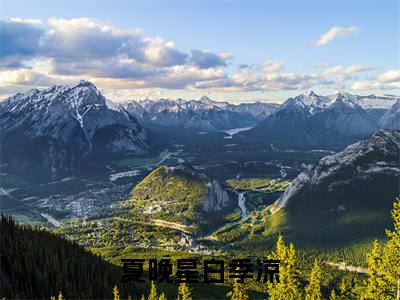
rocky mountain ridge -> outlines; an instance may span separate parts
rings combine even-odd
[[[21,174],[28,170],[40,172],[44,178],[56,179],[64,176],[68,176],[78,173],[82,162],[92,159],[107,159],[115,157],[148,152],[146,131],[140,126],[135,117],[124,109],[105,99],[93,84],[87,81],[81,81],[77,84],[72,86],[54,86],[41,91],[35,89],[23,94],[17,94],[0,103],[0,126],[2,142],[2,162],[14,165]]]
[[[338,209],[339,206],[346,207],[346,200],[351,202],[352,193],[344,194],[343,190],[353,185],[359,185],[368,190],[374,187],[379,192],[377,186],[380,182],[386,185],[385,193],[388,192],[394,194],[398,191],[398,180],[400,177],[400,167],[399,163],[400,147],[400,131],[396,130],[380,130],[371,136],[347,147],[342,151],[338,153],[324,157],[315,165],[299,174],[297,177],[275,203],[278,207],[286,207],[296,203],[297,200],[303,203],[309,199],[315,199],[319,198],[319,201],[324,202],[326,198],[334,198]],[[353,193],[358,190],[362,191],[361,187],[360,189],[353,189]],[[373,183],[371,187],[368,187],[368,182]]]

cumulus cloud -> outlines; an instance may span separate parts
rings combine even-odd
[[[328,31],[321,35],[317,41],[315,43],[316,46],[319,46],[324,45],[330,43],[336,39],[342,37],[344,37],[356,34],[360,32],[361,30],[360,28],[355,26],[349,27],[344,27],[334,26]]]
[[[105,22],[88,18],[66,19],[50,18],[47,23],[47,28],[43,27],[35,20],[26,20],[15,18],[7,21],[2,21],[2,37],[5,46],[1,53],[0,65],[8,70],[23,68],[19,73],[22,80],[22,73],[31,78],[35,71],[27,71],[26,65],[20,63],[21,58],[28,62],[37,61],[43,61],[42,66],[46,65],[44,72],[45,78],[60,76],[79,76],[87,78],[118,78],[134,86],[156,86],[170,88],[183,88],[187,85],[195,84],[196,81],[213,80],[224,77],[225,73],[222,69],[233,56],[229,53],[215,53],[203,50],[193,50],[189,54],[178,49],[175,44],[160,37],[145,37],[140,29],[129,29],[121,28]],[[34,82],[32,79],[24,82]]]
[[[366,81],[354,82],[351,87],[352,90],[360,90],[383,89],[400,89],[400,69],[393,69],[381,74],[376,78],[373,80]]]
[[[261,69],[265,72],[267,73],[279,71],[279,70],[283,69],[284,66],[283,63],[276,61],[266,61],[261,65]]]
[[[330,81],[317,74],[278,73],[262,74],[253,72],[247,69],[243,69],[230,78],[225,78],[198,84],[195,88],[202,89],[209,89],[217,91],[276,91],[285,90],[308,89],[316,85],[322,85],[331,84]]]
[[[16,17],[14,18],[10,18],[9,21],[16,23],[33,24],[35,25],[42,24],[42,21],[38,19],[24,18],[26,19]]]
[[[209,50],[193,49],[189,52],[182,51],[172,42],[159,37],[148,37],[139,29],[122,28],[106,22],[87,18],[69,19],[50,18],[46,23],[33,19],[12,18],[1,22],[3,47],[0,56],[0,88],[8,94],[13,86],[23,89],[28,87],[45,86],[52,84],[69,84],[83,78],[93,81],[110,94],[112,90],[122,90],[124,95],[129,95],[129,90],[137,89],[145,94],[158,89],[176,89],[222,91],[278,91],[282,90],[307,89],[320,85],[332,85],[334,80],[347,82],[354,74],[371,70],[371,68],[359,65],[342,66],[323,63],[318,73],[301,73],[283,72],[284,64],[270,59],[262,64],[240,65],[235,68],[228,68],[233,58],[231,53],[216,53]],[[358,89],[399,87],[399,70],[392,70],[380,75],[375,82],[361,81],[353,83],[352,88]],[[322,44],[326,43],[343,34],[335,31],[334,38],[324,37]]]
[[[0,63],[3,67],[8,64],[25,58],[29,58],[38,54],[40,48],[39,43],[40,39],[46,31],[34,24],[28,23],[13,19],[14,20],[0,21],[2,45],[2,48],[0,52]]]
[[[195,49],[191,50],[191,56],[190,60],[192,64],[202,69],[227,66],[227,61],[232,59],[232,55],[229,53],[223,53],[217,54],[207,50],[198,50]]]
[[[178,50],[172,42],[164,40],[158,37],[154,38],[142,37],[140,30],[136,29],[132,30],[122,29],[112,25],[95,20],[85,18],[68,20],[51,18],[49,21],[50,29],[46,34],[42,40],[42,51],[46,56],[54,58],[56,64],[70,62],[75,63],[79,60],[84,60],[93,61],[96,59],[102,59],[125,58],[125,61],[134,60],[135,64],[140,67],[140,64],[151,66],[155,68],[184,64],[188,55]]]
[[[374,69],[374,68],[364,66],[356,64],[345,67],[341,65],[339,65],[328,67],[323,73],[323,75],[328,77],[331,76],[336,76],[336,81],[341,82],[347,80],[352,76],[350,75],[357,73],[370,71]]]
[[[381,82],[391,82],[400,81],[400,69],[392,69],[394,70],[390,70],[382,74],[378,77],[378,80]]]
[[[355,82],[351,85],[351,89],[357,91],[367,90],[378,89],[382,88],[382,84],[378,82],[360,81],[362,82]]]
[[[24,85],[31,86],[47,86],[49,83],[49,78],[42,74],[28,69],[21,69],[13,70],[8,69],[0,71],[0,86],[4,87],[11,86],[19,85],[24,86]]]

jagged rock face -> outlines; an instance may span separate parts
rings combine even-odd
[[[232,205],[233,201],[229,196],[226,189],[220,184],[218,180],[207,175],[203,173],[197,171],[190,166],[181,164],[177,166],[171,167],[164,167],[169,173],[174,174],[178,172],[181,174],[187,174],[197,179],[205,185],[207,189],[207,193],[205,198],[202,204],[202,210],[205,212],[211,212],[220,211],[227,207]]]
[[[348,205],[355,205],[356,198],[360,198],[360,194],[367,194],[366,198],[371,197],[371,198],[378,197],[374,200],[379,202],[379,198],[387,196],[391,202],[398,189],[398,182],[400,175],[400,168],[398,159],[400,151],[400,131],[381,130],[369,137],[349,146],[344,150],[336,154],[327,156],[323,158],[314,166],[299,174],[286,190],[282,196],[275,202],[279,207],[289,207],[299,205],[306,205],[314,202],[318,202],[325,205],[330,208],[344,207]],[[364,205],[369,201],[366,199]],[[325,204],[330,201],[329,205]]]
[[[312,91],[307,93],[298,96],[292,99],[294,103],[306,110],[311,114],[316,113],[322,111],[331,105],[333,101],[330,97],[322,96],[318,95]],[[289,98],[288,103],[290,99]]]
[[[202,207],[205,212],[215,211],[219,211],[226,207],[230,206],[230,200],[227,192],[220,184],[217,180],[213,180],[207,183],[207,190],[208,190],[206,199],[203,203]]]
[[[54,86],[43,91],[33,90],[24,94],[18,94],[3,101],[0,105],[0,126],[2,137],[2,150],[6,153],[5,162],[21,159],[26,161],[28,165],[37,165],[33,160],[39,159],[43,165],[42,172],[48,173],[51,179],[59,178],[59,173],[64,174],[72,173],[79,170],[79,163],[84,159],[140,153],[146,152],[148,148],[146,144],[146,133],[141,127],[133,116],[123,109],[113,104],[104,98],[92,83],[85,81],[80,81],[76,86]],[[19,156],[12,155],[16,148],[20,148],[27,144],[34,145],[35,150],[40,152],[39,157],[32,153],[25,153],[20,149],[16,150]],[[21,164],[16,164],[16,168],[21,168]],[[45,168],[50,168],[47,172]]]
[[[124,207],[131,207],[133,215],[138,218],[144,218],[150,220],[161,220],[189,226],[200,230],[218,225],[224,222],[223,216],[231,212],[237,205],[237,200],[229,197],[227,190],[216,179],[197,171],[189,165],[180,164],[176,166],[161,166],[154,170],[149,174],[139,183],[135,187],[131,192],[130,199],[126,201]]]
[[[175,101],[167,99],[161,99],[157,101],[147,100],[140,102],[134,101],[126,105],[127,110],[141,120],[165,126],[182,126],[189,129],[212,131],[234,128],[253,126],[260,120],[275,112],[280,106],[276,104],[264,103],[252,103],[236,105],[230,104],[226,102],[217,102],[212,100],[205,96],[197,100],[187,100],[179,99]]]

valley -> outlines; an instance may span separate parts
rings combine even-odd
[[[156,257],[190,255],[198,257],[218,256],[226,258],[268,256],[274,248],[278,236],[283,235],[286,241],[299,247],[299,263],[302,267],[301,278],[306,278],[313,259],[320,260],[326,273],[335,275],[336,281],[325,280],[326,289],[336,287],[339,279],[354,282],[363,280],[365,273],[348,274],[347,264],[359,271],[366,267],[365,254],[375,238],[385,244],[385,228],[391,227],[390,210],[398,189],[400,136],[398,130],[380,129],[367,110],[382,109],[373,98],[342,94],[324,96],[308,93],[289,99],[282,106],[257,103],[242,106],[216,102],[208,98],[186,101],[181,99],[176,101],[164,99],[116,106],[109,103],[91,83],[84,81],[73,87],[53,87],[44,92],[15,96],[2,105],[3,115],[7,117],[2,125],[11,144],[2,145],[11,157],[5,156],[0,166],[0,197],[2,213],[12,215],[18,222],[34,225],[74,242],[118,265],[121,259],[130,256]],[[30,129],[21,136],[41,154],[37,156],[22,152],[13,153],[19,146],[14,135],[21,134],[33,121],[39,134]],[[396,119],[396,98],[381,97],[386,109],[384,121]],[[27,114],[27,121],[13,111],[25,108],[24,103],[37,105],[44,116]],[[47,110],[54,110],[57,115],[62,105],[71,112],[73,120],[62,115],[56,119],[54,128],[49,125]],[[252,292],[265,293],[265,287],[256,283],[249,288]],[[353,127],[354,123],[365,122],[362,129]],[[107,116],[106,122],[100,121],[103,114]],[[46,168],[43,176],[35,176]],[[38,165],[39,157],[46,158]]]

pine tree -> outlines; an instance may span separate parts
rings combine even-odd
[[[180,300],[192,300],[192,298],[189,286],[185,283],[180,283],[178,290],[178,295],[177,299]]]
[[[301,299],[302,295],[300,290],[299,275],[299,271],[297,267],[297,257],[295,249],[293,244],[290,244],[288,248],[284,242],[283,238],[280,234],[278,238],[275,252],[271,256],[272,259],[276,259],[280,260],[279,275],[279,283],[275,282],[272,284],[268,284],[268,289],[269,299],[274,300],[294,300]]]
[[[383,261],[383,266],[385,275],[388,282],[388,286],[389,292],[392,296],[395,296],[397,300],[400,300],[400,197],[397,197],[394,203],[392,211],[392,217],[393,221],[394,229],[393,231],[385,230],[389,240],[384,250]]]
[[[338,297],[336,295],[335,290],[332,290],[330,295],[329,300],[338,300]]]
[[[361,298],[364,299],[382,299],[384,294],[385,286],[385,282],[382,275],[382,252],[380,243],[375,239],[371,253],[367,253],[368,269],[368,278],[366,282],[366,288]]]
[[[286,258],[287,248],[284,241],[283,236],[280,234],[279,233],[278,239],[276,245],[275,255],[277,259],[282,259],[282,260]]]
[[[321,270],[319,266],[317,261],[314,261],[314,266],[311,272],[310,277],[309,284],[305,289],[306,295],[305,299],[308,300],[320,300],[322,299],[321,286]]]
[[[159,298],[159,300],[167,300],[167,299],[164,292],[162,292]]]
[[[233,290],[231,294],[231,300],[248,300],[248,296],[245,290],[241,285],[241,284],[235,281],[233,288]]]
[[[340,299],[344,299],[347,296],[348,292],[346,283],[345,279],[342,279],[342,280],[339,286],[340,295]]]
[[[145,300],[145,297],[142,293],[141,300]]]
[[[157,292],[156,287],[154,281],[152,281],[151,286],[150,293],[148,297],[148,300],[157,300]]]
[[[113,289],[113,299],[116,300],[120,300],[119,290],[118,289],[116,285],[115,285]]]
[[[58,300],[64,300],[61,290],[58,295]]]

